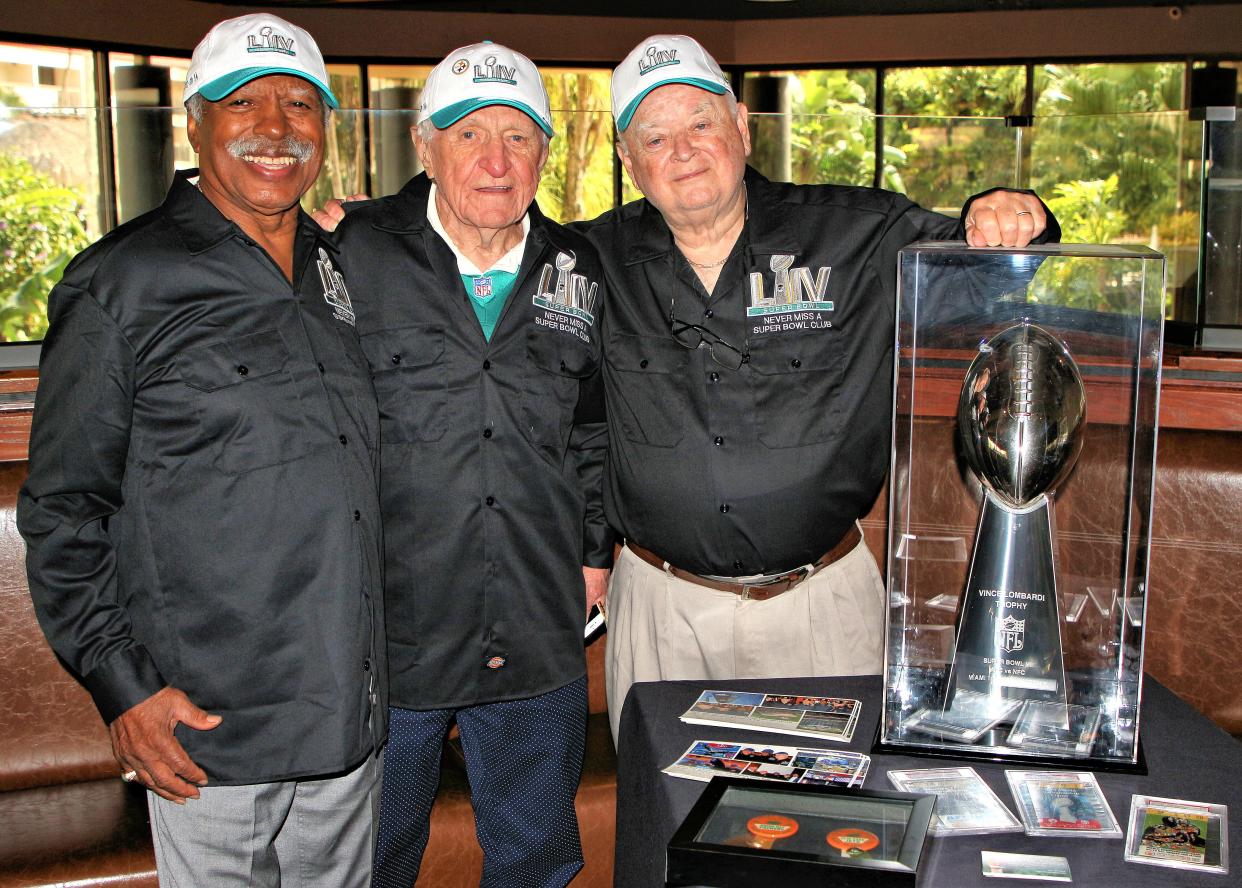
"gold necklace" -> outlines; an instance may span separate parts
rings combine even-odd
[[[730,255],[726,255],[726,256],[715,262],[703,264],[704,263],[698,263],[686,257],[687,262],[693,267],[701,269],[710,269],[720,267],[726,262]]]

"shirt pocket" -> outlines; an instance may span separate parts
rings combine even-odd
[[[383,442],[405,443],[441,440],[445,433],[447,422],[447,375],[444,359],[445,339],[443,326],[418,325],[366,333],[361,337],[362,347],[372,371],[375,391],[379,404],[381,438]]]
[[[303,458],[310,449],[304,410],[293,375],[285,368],[291,356],[278,330],[272,329],[188,350],[175,360],[181,380],[196,393],[193,397],[201,435],[208,442],[216,467],[227,474],[238,474]]]
[[[674,448],[683,438],[683,418],[688,408],[685,389],[685,380],[690,352],[670,337],[645,336],[615,333],[608,341],[606,359],[616,384],[610,387],[608,409],[627,440],[656,447]]]
[[[597,359],[586,346],[566,336],[536,328],[529,331],[527,339],[527,379],[523,394],[523,424],[532,443],[552,447],[559,455],[567,446],[577,404],[580,380],[590,376],[598,367]]]
[[[842,347],[834,331],[828,330],[816,333],[774,337],[751,341],[749,365],[757,436],[761,443],[770,448],[787,448],[825,442],[835,436],[839,429],[836,403],[843,365]]]

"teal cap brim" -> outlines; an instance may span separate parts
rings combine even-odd
[[[303,71],[275,66],[265,66],[247,68],[225,75],[199,88],[198,92],[210,101],[220,101],[245,84],[260,77],[275,74],[283,74],[298,77],[311,83],[318,89],[325,102],[334,110],[339,108],[339,103],[329,87],[317,79],[310,76]]]
[[[487,106],[501,105],[515,108],[527,114],[549,138],[554,137],[554,132],[550,124],[546,122],[527,104],[507,99],[488,99],[476,98],[460,101],[435,112],[428,117],[437,129],[445,129],[452,125],[474,111]]]
[[[653,90],[666,85],[680,83],[697,87],[717,95],[722,95],[730,91],[719,83],[696,78],[669,78],[653,84],[634,97],[622,112],[617,121],[618,130],[623,131],[628,127],[641,101]]]

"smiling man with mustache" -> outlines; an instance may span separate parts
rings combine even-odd
[[[18,525],[27,542],[31,594],[49,643],[89,690],[110,731],[121,778],[147,787],[159,878],[162,886],[363,886],[369,881],[387,710],[377,486],[377,408],[336,246],[297,205],[320,171],[326,120],[336,104],[319,51],[308,33],[274,16],[259,13],[222,22],[196,48],[186,83],[189,135],[201,168],[178,173],[162,206],[118,228],[74,259],[50,299],[27,481],[18,504]]]

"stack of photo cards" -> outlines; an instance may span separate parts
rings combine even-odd
[[[1223,874],[1228,873],[1228,842],[1227,807],[1222,805],[1139,795],[1133,795],[1126,844],[1125,860],[1132,862]]]
[[[870,764],[870,757],[864,754],[845,751],[701,740],[697,740],[673,763],[662,770],[672,776],[704,781],[720,775],[776,781],[788,783],[827,784],[849,787],[862,787]]]
[[[935,795],[938,799],[928,833],[935,836],[968,835],[1003,832],[1021,832],[1023,826],[972,767],[949,767],[942,768],[902,770],[890,770],[887,775],[890,782],[900,792]]]
[[[682,722],[725,727],[742,727],[762,731],[793,734],[849,743],[852,739],[861,707],[860,700],[804,695],[707,690],[680,717]]]
[[[1006,776],[1027,834],[1037,836],[1080,836],[1092,838],[1119,838],[1122,833],[1093,774],[1088,772],[1006,771]]]

